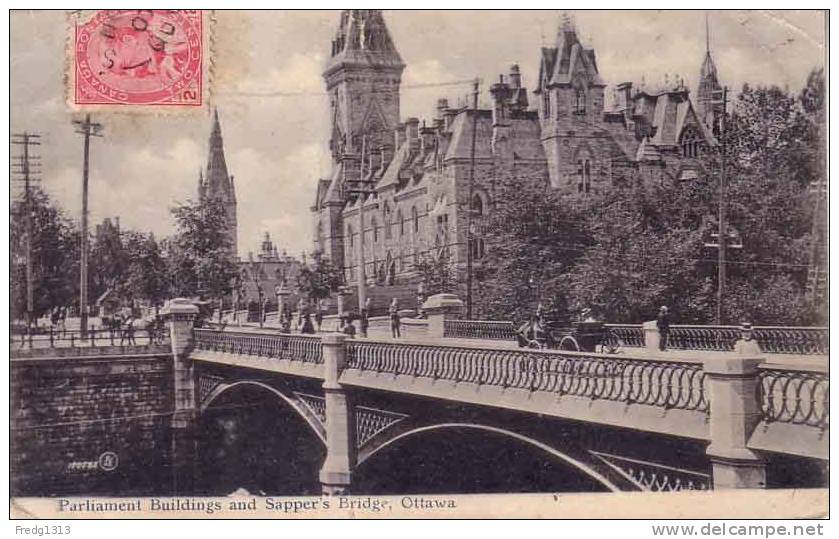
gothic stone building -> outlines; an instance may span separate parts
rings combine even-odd
[[[211,130],[209,139],[207,164],[204,170],[199,171],[198,194],[199,203],[212,197],[220,199],[225,209],[227,232],[231,246],[231,255],[237,262],[240,272],[240,277],[237,285],[240,304],[243,308],[248,304],[258,302],[260,289],[270,303],[277,301],[273,290],[283,282],[292,294],[288,301],[296,301],[297,277],[301,268],[301,262],[283,251],[281,255],[266,232],[260,251],[255,258],[250,252],[246,261],[238,257],[238,235],[237,202],[233,175],[228,173],[218,112],[214,110]]]
[[[500,185],[518,185],[525,189],[557,189],[575,197],[600,192],[625,181],[687,181],[702,174],[697,156],[715,143],[714,126],[721,109],[715,103],[720,84],[709,52],[704,60],[696,103],[681,79],[669,80],[659,88],[625,82],[614,88],[612,107],[605,104],[606,85],[598,69],[595,52],[582,44],[573,23],[566,18],[559,28],[554,46],[539,50],[539,77],[531,97],[515,64],[490,87],[491,109],[454,108],[444,99],[438,100],[436,116],[429,121],[400,120],[400,77],[405,66],[387,30],[382,14],[375,10],[346,10],[342,14],[324,73],[332,114],[330,147],[333,165],[331,175],[318,183],[313,209],[315,248],[343,267],[349,285],[356,284],[361,260],[375,302],[384,303],[393,295],[413,299],[419,277],[414,266],[421,257],[448,255],[462,277],[467,255],[467,209],[472,209],[472,254],[479,266],[485,247],[480,237],[481,222],[492,210]],[[470,186],[473,140],[475,145],[474,178]]]

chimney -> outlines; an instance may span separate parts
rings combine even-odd
[[[433,127],[431,128],[423,126],[420,130],[420,150],[422,155],[426,155],[434,149],[434,145],[436,140],[436,131]]]
[[[616,110],[618,112],[623,112],[625,117],[627,120],[631,119],[633,106],[632,99],[632,82],[624,82],[617,85],[616,90],[617,95]]]
[[[395,136],[394,140],[395,148],[398,150],[402,145],[405,141],[405,137],[406,123],[399,123],[395,130]]]
[[[405,123],[406,124],[405,135],[411,152],[419,151],[419,120],[416,118],[408,118]]]
[[[518,64],[514,64],[510,67],[509,76],[510,82],[510,86],[514,89],[521,89],[521,78],[520,69]]]
[[[439,98],[437,101],[437,118],[443,118],[445,114],[449,107],[447,98]]]
[[[510,87],[504,80],[504,75],[499,75],[499,81],[491,86],[490,90],[493,100],[493,125],[499,125],[505,123],[507,116],[507,107],[510,96]]]

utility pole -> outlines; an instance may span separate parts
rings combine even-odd
[[[814,306],[820,306],[826,297],[828,275],[824,244],[826,239],[825,226],[827,222],[824,213],[824,209],[827,198],[827,182],[824,176],[810,184],[809,190],[815,198],[815,206],[811,231],[811,246],[807,279],[806,297]]]
[[[88,313],[88,212],[89,156],[90,140],[91,136],[101,137],[102,124],[91,122],[90,114],[86,114],[84,121],[74,120],[73,123],[76,127],[76,132],[84,136],[82,192],[81,237],[80,284],[80,331],[83,338],[87,335]]]
[[[360,171],[359,180],[346,182],[356,185],[347,190],[347,194],[359,196],[359,272],[357,284],[357,292],[359,313],[366,308],[366,300],[367,296],[366,283],[365,254],[364,256],[365,237],[364,230],[364,208],[366,197],[375,194],[375,190],[371,186],[367,186],[365,180],[365,155],[367,152],[367,138],[366,135],[362,137],[362,146],[360,164]]]
[[[32,235],[33,235],[31,186],[33,181],[39,181],[35,178],[31,175],[40,173],[40,163],[37,157],[30,155],[30,146],[40,145],[40,135],[26,132],[20,134],[12,134],[11,143],[22,146],[22,154],[19,158],[19,162],[12,162],[12,180],[23,181],[23,202],[25,234],[26,296],[26,318],[27,328],[30,328],[34,318],[34,275],[32,249]]]
[[[726,255],[728,239],[728,230],[726,220],[726,180],[726,165],[727,151],[726,122],[728,95],[728,87],[724,88],[716,94],[721,94],[722,112],[719,120],[720,144],[720,153],[721,157],[719,179],[718,222],[718,279],[716,324],[721,325],[724,320],[724,305],[723,307],[726,276]],[[715,100],[715,104],[720,102]]]
[[[466,319],[472,319],[472,309],[473,305],[472,296],[472,285],[473,261],[472,214],[473,212],[472,201],[474,194],[474,185],[476,141],[478,110],[479,80],[476,78],[473,83],[472,108],[473,114],[470,156],[470,167],[468,181],[468,189],[466,235],[467,240],[466,267]]]

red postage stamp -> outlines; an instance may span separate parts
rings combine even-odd
[[[201,10],[101,10],[85,23],[76,25],[73,57],[75,76],[74,102],[78,105],[164,105],[201,106],[203,93],[204,40]]]

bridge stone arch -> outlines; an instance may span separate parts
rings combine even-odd
[[[325,416],[319,408],[317,398],[310,398],[306,395],[292,391],[279,380],[274,381],[270,384],[255,380],[244,379],[230,382],[222,381],[217,381],[211,389],[201,392],[199,407],[199,414],[204,414],[219,397],[235,388],[250,387],[262,389],[276,396],[288,407],[302,418],[325,447],[326,445]]]
[[[565,452],[559,450],[546,443],[531,437],[505,428],[477,423],[459,422],[449,422],[427,425],[419,425],[409,422],[405,422],[399,425],[395,425],[372,438],[359,449],[357,457],[356,465],[361,466],[379,452],[401,440],[420,434],[438,430],[455,429],[469,430],[486,432],[506,437],[515,440],[538,450],[565,464],[569,465],[586,476],[610,491],[615,492],[626,490],[605,476],[588,463]]]

